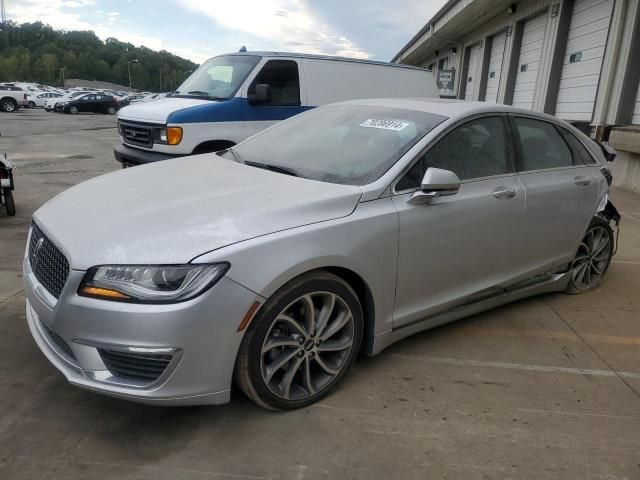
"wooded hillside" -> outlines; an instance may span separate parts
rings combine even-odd
[[[197,68],[197,64],[165,51],[159,52],[143,47],[138,47],[112,38],[102,41],[91,31],[60,31],[38,22],[18,25],[9,21],[0,27],[0,81],[30,81],[53,85],[61,85],[63,69],[65,78],[78,78],[111,82],[123,85],[129,85],[127,62],[138,58],[139,63],[131,63],[132,86],[136,89],[154,91],[167,91],[175,89],[183,80],[185,75]]]

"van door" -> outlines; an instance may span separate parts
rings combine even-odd
[[[303,104],[303,95],[300,71],[301,69],[297,61],[293,60],[270,59],[263,65],[256,76],[250,82],[245,95],[247,100],[244,104],[243,114],[245,126],[245,133],[248,137],[280,121],[295,115],[307,109]],[[264,84],[269,85],[271,92],[271,100],[254,104],[249,100],[256,90],[257,84]]]

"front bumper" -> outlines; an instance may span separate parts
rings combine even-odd
[[[27,321],[35,341],[49,361],[74,385],[103,394],[139,402],[169,405],[221,404],[229,401],[235,358],[243,334],[237,332],[238,325],[253,302],[260,299],[252,292],[224,276],[214,287],[195,299],[183,303],[163,305],[128,304],[80,297],[75,293],[85,272],[71,270],[61,296],[57,301],[38,283],[26,260],[24,265]],[[162,374],[154,381],[143,381],[124,376],[105,359],[104,351],[120,353],[126,352],[144,356],[159,354],[170,356],[171,360]]]
[[[142,150],[126,146],[127,145],[121,144],[114,147],[114,153],[115,159],[125,167],[151,163],[163,160],[185,156],[187,154],[181,154],[175,155],[151,151]]]

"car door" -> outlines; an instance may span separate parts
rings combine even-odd
[[[524,192],[514,173],[513,152],[506,115],[477,117],[456,126],[430,146],[394,187],[393,201],[399,213],[399,251],[394,328],[415,322],[473,300],[473,296],[491,294],[492,290],[509,282],[513,276],[512,263],[516,254],[514,241],[517,237],[524,211]],[[428,204],[414,205],[408,202],[413,192],[417,190],[428,167],[433,167],[454,171],[463,182],[457,194],[437,198]]]
[[[249,100],[244,104],[244,123],[246,136],[250,136],[280,121],[288,118],[305,110],[302,104],[300,74],[300,70],[297,60],[269,60],[263,66],[247,88],[247,97],[250,98],[255,92],[256,84],[268,84],[271,88],[271,101],[254,104]]]
[[[600,181],[592,165],[586,165],[578,153],[571,148],[556,124],[541,119],[515,115],[511,117],[516,145],[518,178],[526,193],[526,205],[521,235],[517,268],[519,277],[529,277],[543,273],[572,260],[578,245],[595,212]]]

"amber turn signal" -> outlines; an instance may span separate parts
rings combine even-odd
[[[109,289],[87,286],[82,286],[78,293],[84,296],[100,298],[109,299],[129,299],[130,297],[117,291]]]
[[[183,132],[181,127],[167,127],[166,132],[167,144],[172,145],[177,145],[182,141]]]

